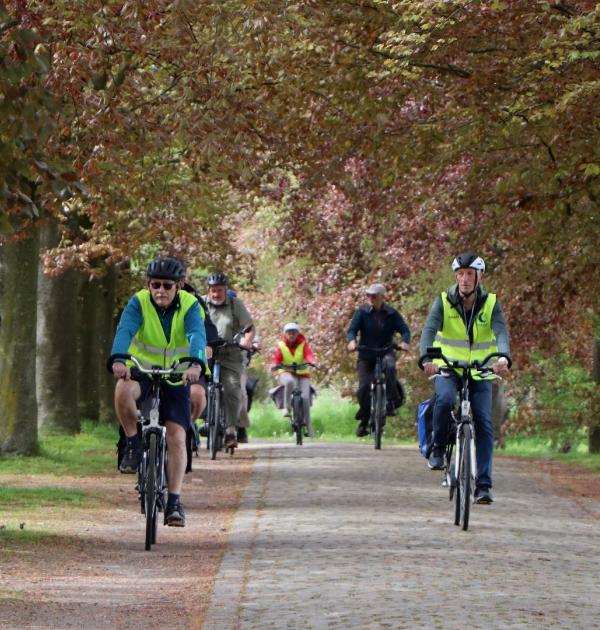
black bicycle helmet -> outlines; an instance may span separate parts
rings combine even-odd
[[[146,273],[147,277],[156,278],[175,280],[176,281],[184,278],[186,274],[185,266],[178,258],[166,256],[168,257],[159,257],[150,262],[147,268]]]
[[[209,275],[207,279],[207,284],[210,288],[210,286],[228,286],[228,280],[227,275],[221,272],[217,272]]]
[[[482,258],[476,254],[471,252],[463,253],[456,256],[452,263],[452,271],[456,271],[463,268],[472,268],[478,271],[485,272],[485,264]]]

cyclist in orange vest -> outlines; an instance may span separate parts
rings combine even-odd
[[[291,322],[284,326],[284,337],[278,344],[272,363],[272,370],[276,366],[308,363],[315,364],[316,360],[306,339],[300,332],[298,324]],[[283,415],[290,418],[291,396],[296,387],[300,388],[304,405],[304,414],[308,436],[314,437],[310,414],[310,371],[308,367],[295,372],[280,370],[279,379],[280,384],[284,386],[284,408]]]

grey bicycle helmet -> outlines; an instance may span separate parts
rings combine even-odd
[[[228,286],[228,280],[227,275],[221,272],[217,272],[209,275],[207,279],[207,284],[210,288],[210,286]]]
[[[463,268],[472,268],[478,271],[485,272],[485,264],[482,258],[476,254],[471,252],[463,253],[456,256],[452,263],[452,271],[456,271]]]
[[[146,273],[147,277],[154,278],[168,279],[176,281],[185,278],[186,270],[184,265],[178,258],[166,256],[164,257],[159,257],[150,262],[147,268]]]

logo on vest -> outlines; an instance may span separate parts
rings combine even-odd
[[[486,325],[488,322],[486,315],[484,311],[481,311],[478,316],[477,318],[478,322],[484,325]]]

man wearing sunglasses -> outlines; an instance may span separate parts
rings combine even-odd
[[[200,379],[202,362],[206,362],[206,333],[198,301],[194,296],[182,289],[185,272],[184,264],[175,257],[158,257],[147,266],[146,288],[139,291],[130,299],[123,312],[113,341],[112,354],[127,353],[136,356],[142,364],[168,366],[178,358],[186,356],[198,357],[198,364],[190,366],[183,374],[181,383],[172,384],[165,380],[161,389],[160,416],[165,423],[169,456],[167,464],[168,494],[166,521],[168,525],[182,527],[186,524],[180,497],[187,462],[186,441],[187,430],[191,425],[190,402],[190,384]],[[141,374],[132,376],[130,368],[124,361],[116,360],[112,365],[112,371],[118,380],[115,391],[115,409],[126,437],[126,449],[119,468],[124,473],[136,473],[142,456],[142,448],[137,431],[137,406],[150,394],[150,378]]]

